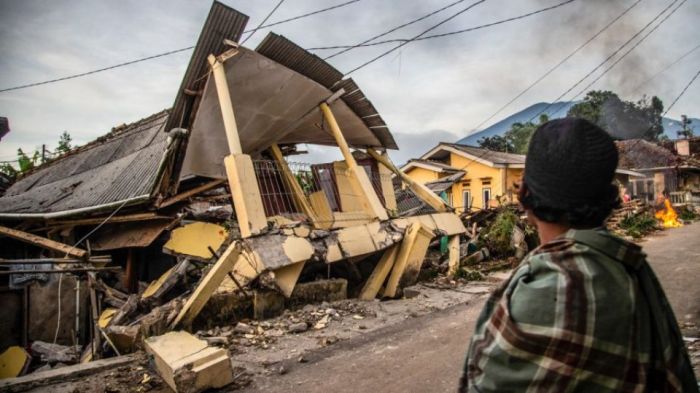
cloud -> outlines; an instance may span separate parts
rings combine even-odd
[[[391,155],[397,163],[424,152],[440,140],[455,140],[470,133],[474,127],[601,28],[635,0],[577,2],[530,18],[469,33],[409,44],[351,75],[370,98],[392,130],[401,150]],[[210,2],[178,0],[103,2],[56,0],[48,7],[42,0],[0,1],[0,88],[78,73],[194,44],[210,7]],[[0,142],[0,157],[13,156],[18,145],[28,150],[45,143],[53,147],[63,129],[69,131],[77,143],[85,143],[109,131],[113,126],[134,121],[170,106],[190,57],[187,52],[77,79],[24,90],[0,93],[0,116],[8,116],[13,131]],[[696,30],[677,26],[695,26],[700,15],[700,5],[688,2],[629,57],[593,87],[620,91],[624,99],[637,99],[643,93],[659,95],[668,105],[695,73],[700,52],[695,53],[636,92],[626,92],[631,84],[660,69],[697,44]],[[450,0],[432,1],[364,0],[333,11],[271,29],[306,47],[356,43],[448,4]],[[641,2],[626,18],[493,120],[494,122],[535,102],[552,100],[604,59],[611,49],[625,41],[669,2]],[[487,1],[431,32],[438,33],[466,28],[528,12],[561,2],[557,0]],[[357,49],[332,59],[330,63],[345,72],[393,47],[389,45]],[[255,27],[278,0],[225,0],[226,4],[251,16],[249,28]],[[269,21],[276,21],[327,6],[324,1],[308,0],[285,2]],[[386,37],[403,38],[414,36],[472,2],[468,1]],[[691,88],[669,115],[676,118],[685,113],[695,118],[700,89]],[[246,45],[254,48],[268,31],[257,32]],[[333,51],[318,51],[324,57]]]

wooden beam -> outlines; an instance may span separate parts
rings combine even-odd
[[[224,183],[224,180],[215,180],[183,192],[179,194],[165,200],[159,203],[157,207],[159,208],[164,208],[179,202],[200,193],[214,188]]]
[[[282,171],[284,179],[291,190],[295,201],[296,201],[304,214],[315,224],[317,220],[316,214],[300,186],[294,175],[291,171],[278,145],[274,143],[270,148],[274,158],[277,162]]]
[[[233,204],[242,237],[247,238],[253,235],[261,233],[267,226],[267,222],[251,156],[243,154],[225,156],[224,163],[232,195]]]
[[[454,235],[449,238],[449,242],[448,247],[449,251],[448,274],[449,277],[453,277],[457,271],[459,267],[460,259],[460,235]]]
[[[105,223],[112,223],[133,222],[163,219],[172,219],[172,217],[158,215],[155,213],[138,213],[129,215],[115,216],[110,218]],[[75,226],[98,225],[105,221],[106,217],[99,217],[97,218],[91,218],[71,220],[64,220],[50,221],[46,224],[50,226]]]
[[[229,148],[230,154],[235,155],[243,153],[240,141],[230,93],[223,63],[218,60],[214,55],[208,55],[208,61],[212,70],[225,130]]]
[[[380,154],[376,151],[374,149],[368,148],[367,153],[402,179],[417,196],[439,212],[445,212],[452,211],[452,208],[443,200],[425,185],[415,181],[399,169],[386,157]]]
[[[189,326],[204,306],[209,300],[211,296],[234,266],[241,254],[241,243],[234,241],[226,250],[200,281],[194,291],[190,296],[178,315],[171,325],[171,329],[180,325]]]
[[[314,227],[315,226],[322,229],[330,229],[333,223],[334,215],[324,191],[320,190],[310,194],[309,197],[310,203],[316,215],[317,222],[316,220]]]
[[[379,199],[364,169],[358,166],[353,156],[338,124],[328,104],[324,102],[320,104],[320,108],[338,145],[348,166],[348,172],[353,179],[351,183],[357,195],[362,197],[365,209],[371,216],[380,220],[388,220],[388,215],[386,210]]]
[[[121,267],[102,267],[98,268],[71,268],[65,269],[43,270],[4,270],[0,271],[0,276],[5,276],[15,274],[52,274],[75,273],[97,272],[104,271],[117,271],[121,270]]]
[[[372,272],[370,276],[365,283],[359,296],[359,299],[364,300],[373,300],[377,295],[381,287],[389,273],[395,262],[399,247],[398,245],[394,245],[386,250]]]
[[[405,236],[401,244],[398,255],[385,289],[383,293],[383,297],[395,297],[399,287],[402,287],[413,284],[417,277],[431,238],[433,234],[422,226],[422,224],[412,223],[408,228]]]
[[[306,262],[302,261],[303,262],[298,262],[291,265],[285,266],[274,271],[275,282],[282,292],[288,299],[291,295]]]
[[[19,259],[8,259],[0,258],[0,265],[34,264],[54,264],[58,265],[65,264],[91,263],[102,264],[110,263],[112,261],[111,256],[108,256],[104,258],[97,258],[93,257],[87,260],[79,259],[45,258]]]
[[[39,236],[33,234],[2,226],[0,226],[0,234],[20,241],[62,254],[76,258],[83,258],[87,255],[87,251],[75,247]]]

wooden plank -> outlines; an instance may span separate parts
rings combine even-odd
[[[315,226],[322,229],[327,229],[331,228],[333,221],[333,213],[327,198],[324,191],[322,190],[310,194],[309,197],[310,203],[316,215],[317,221],[315,222]]]
[[[36,372],[16,378],[6,379],[0,380],[0,391],[5,392],[24,392],[32,389],[41,390],[41,386],[44,386],[82,377],[93,375],[103,371],[109,370],[136,362],[139,358],[138,354],[127,355],[89,362],[84,364],[79,364],[51,369],[46,371]]]
[[[20,241],[62,254],[76,258],[84,258],[87,253],[85,250],[52,240],[26,232],[2,226],[0,226],[0,234]]]
[[[158,204],[157,208],[164,208],[172,205],[193,196],[205,191],[212,189],[222,184],[224,184],[225,180],[215,180],[183,192],[170,198],[164,200]]]
[[[278,164],[282,171],[282,174],[285,181],[290,188],[294,199],[304,214],[315,224],[316,218],[316,213],[312,208],[296,178],[292,173],[278,145],[274,143],[270,148],[274,158]]]
[[[289,298],[293,291],[300,275],[306,262],[302,261],[294,264],[283,267],[274,271],[275,282],[282,292],[285,297]]]
[[[232,195],[233,202],[242,237],[245,238],[261,233],[267,226],[267,222],[257,181],[252,161],[249,155],[242,154],[225,156],[224,163]]]
[[[136,222],[163,219],[171,219],[174,217],[159,215],[155,213],[138,213],[136,214],[118,216],[114,216],[105,221],[108,217],[103,217],[71,220],[63,220],[49,221],[48,226],[76,226],[97,225],[103,222],[110,223]]]
[[[255,255],[245,250],[244,249],[230,272],[239,284],[244,287],[259,275],[264,269],[262,262],[258,260]],[[223,281],[216,290],[217,293],[226,293],[240,290],[238,285],[227,274]]]
[[[386,208],[391,211],[397,211],[397,204],[394,187],[392,179],[392,173],[390,169],[383,165],[378,165],[377,168],[379,175],[380,184]]]
[[[366,215],[366,207],[364,202],[362,196],[358,194],[352,184],[353,180],[348,164],[343,161],[333,162],[333,169],[336,181],[340,205],[340,210],[344,213],[362,215]]]
[[[359,299],[364,300],[373,300],[377,295],[379,291],[395,262],[399,247],[398,245],[394,245],[385,251],[382,257],[365,283],[359,296]]]
[[[232,269],[241,254],[241,246],[239,242],[233,242],[226,250],[200,281],[194,291],[190,296],[178,315],[171,325],[172,328],[182,325],[189,326],[227,275]]]
[[[358,166],[353,156],[338,124],[328,104],[324,102],[320,104],[320,108],[329,127],[348,166],[348,173],[351,174],[351,184],[356,194],[362,198],[365,211],[373,217],[382,220],[388,219],[388,215],[384,207],[378,197],[364,169]]]
[[[460,257],[460,245],[459,247],[460,239],[460,235],[454,235],[449,238],[449,242],[448,247],[449,251],[448,268],[448,276],[453,278],[459,267]]]
[[[388,297],[394,297],[398,287],[400,277],[402,276],[405,269],[412,246],[416,239],[421,225],[417,223],[411,223],[406,229],[405,235],[399,247],[399,250],[388,281],[386,286],[383,292],[383,296]]]
[[[417,182],[412,179],[395,166],[388,158],[380,154],[372,148],[368,148],[367,153],[380,163],[386,167],[401,178],[418,197],[439,212],[445,212],[453,210],[449,205],[425,185]]]
[[[412,223],[407,229],[406,234],[402,242],[394,265],[383,294],[384,297],[395,297],[400,286],[404,286],[410,281],[413,275],[417,276],[416,266],[419,271],[432,235],[433,234],[418,223]]]

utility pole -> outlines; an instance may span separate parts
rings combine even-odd
[[[41,163],[45,163],[46,161],[46,145],[44,144],[42,144],[41,162]]]

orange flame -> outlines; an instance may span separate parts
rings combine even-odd
[[[665,198],[664,203],[665,208],[660,210],[655,213],[655,217],[662,222],[663,227],[668,228],[672,228],[681,227],[682,223],[678,219],[677,213],[673,208],[668,198]]]

